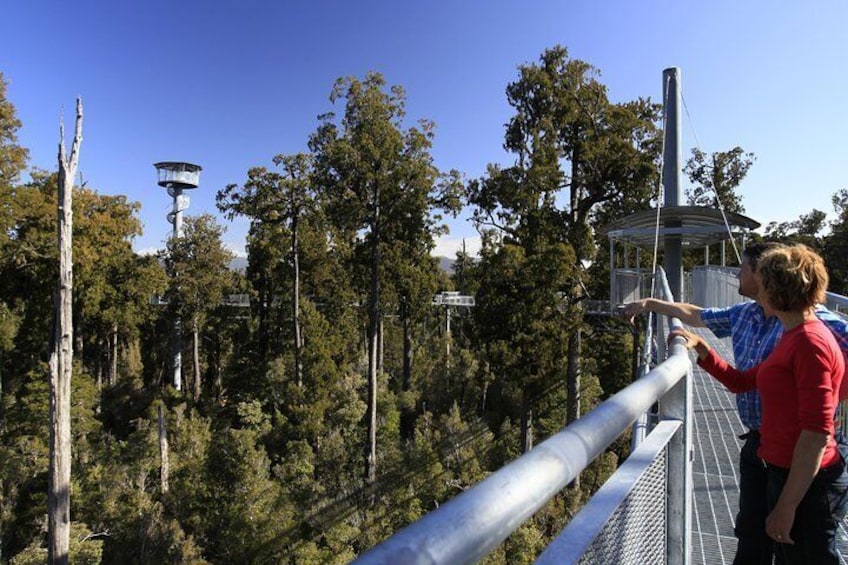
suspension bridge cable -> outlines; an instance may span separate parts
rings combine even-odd
[[[664,111],[663,116],[662,138],[657,191],[657,208],[655,224],[654,242],[652,256],[652,265],[651,269],[652,281],[650,294],[651,298],[656,298],[656,277],[658,254],[661,211],[662,205],[664,201],[663,179],[665,144],[665,134],[667,126],[667,117]],[[663,86],[663,107],[667,108],[670,80],[670,75]]]
[[[717,187],[713,184],[712,189],[715,196],[716,205],[720,212],[734,252],[738,263],[741,264],[741,257],[731,230],[726,214],[725,210],[718,192]],[[688,121],[694,137],[696,146],[701,153],[703,153],[694,125],[694,122],[691,117],[685,97],[683,94],[681,88],[681,97]]]

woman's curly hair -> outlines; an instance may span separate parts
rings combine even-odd
[[[802,244],[797,244],[768,250],[759,258],[756,273],[760,280],[760,286],[770,306],[779,311],[795,311],[804,310],[824,302],[829,280],[823,259],[814,251]]]

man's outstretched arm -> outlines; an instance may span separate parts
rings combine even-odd
[[[632,322],[634,318],[647,310],[670,317],[677,317],[685,324],[692,327],[706,327],[701,318],[701,314],[702,308],[696,305],[685,303],[670,302],[651,298],[647,298],[625,304],[622,315]]]

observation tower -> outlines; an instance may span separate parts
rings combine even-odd
[[[165,188],[173,200],[173,209],[166,217],[173,226],[172,238],[178,238],[183,236],[182,221],[182,212],[189,208],[190,199],[182,192],[198,188],[201,166],[184,162],[164,161],[153,164],[157,171],[159,186]],[[181,320],[178,313],[174,320],[173,349],[173,384],[178,391],[182,389],[181,366],[182,338],[181,325]]]

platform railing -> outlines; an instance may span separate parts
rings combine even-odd
[[[660,423],[637,451],[640,458],[663,459],[652,471],[665,479],[653,504],[663,506],[662,519],[650,521],[651,528],[659,527],[662,532],[657,548],[665,563],[684,564],[689,562],[689,536],[691,520],[691,393],[689,385],[692,367],[689,357],[679,337],[670,345],[668,358],[635,382],[619,392],[573,423],[474,486],[395,534],[354,561],[359,564],[474,564],[494,549],[571,482],[642,414],[658,402]],[[577,532],[565,530],[549,550],[538,557],[541,563],[577,563],[582,558],[561,556],[556,548],[573,546],[573,536],[585,538],[588,527]],[[590,543],[614,547],[621,535],[616,529],[603,527],[616,517],[600,515],[593,523],[596,531]],[[635,464],[624,464],[613,476],[616,492],[637,493],[640,482],[622,478],[622,473],[645,476],[632,470]],[[632,561],[617,559],[620,563],[645,563],[635,553]],[[633,540],[646,539],[635,530]],[[680,324],[679,320],[671,319],[672,327]]]

